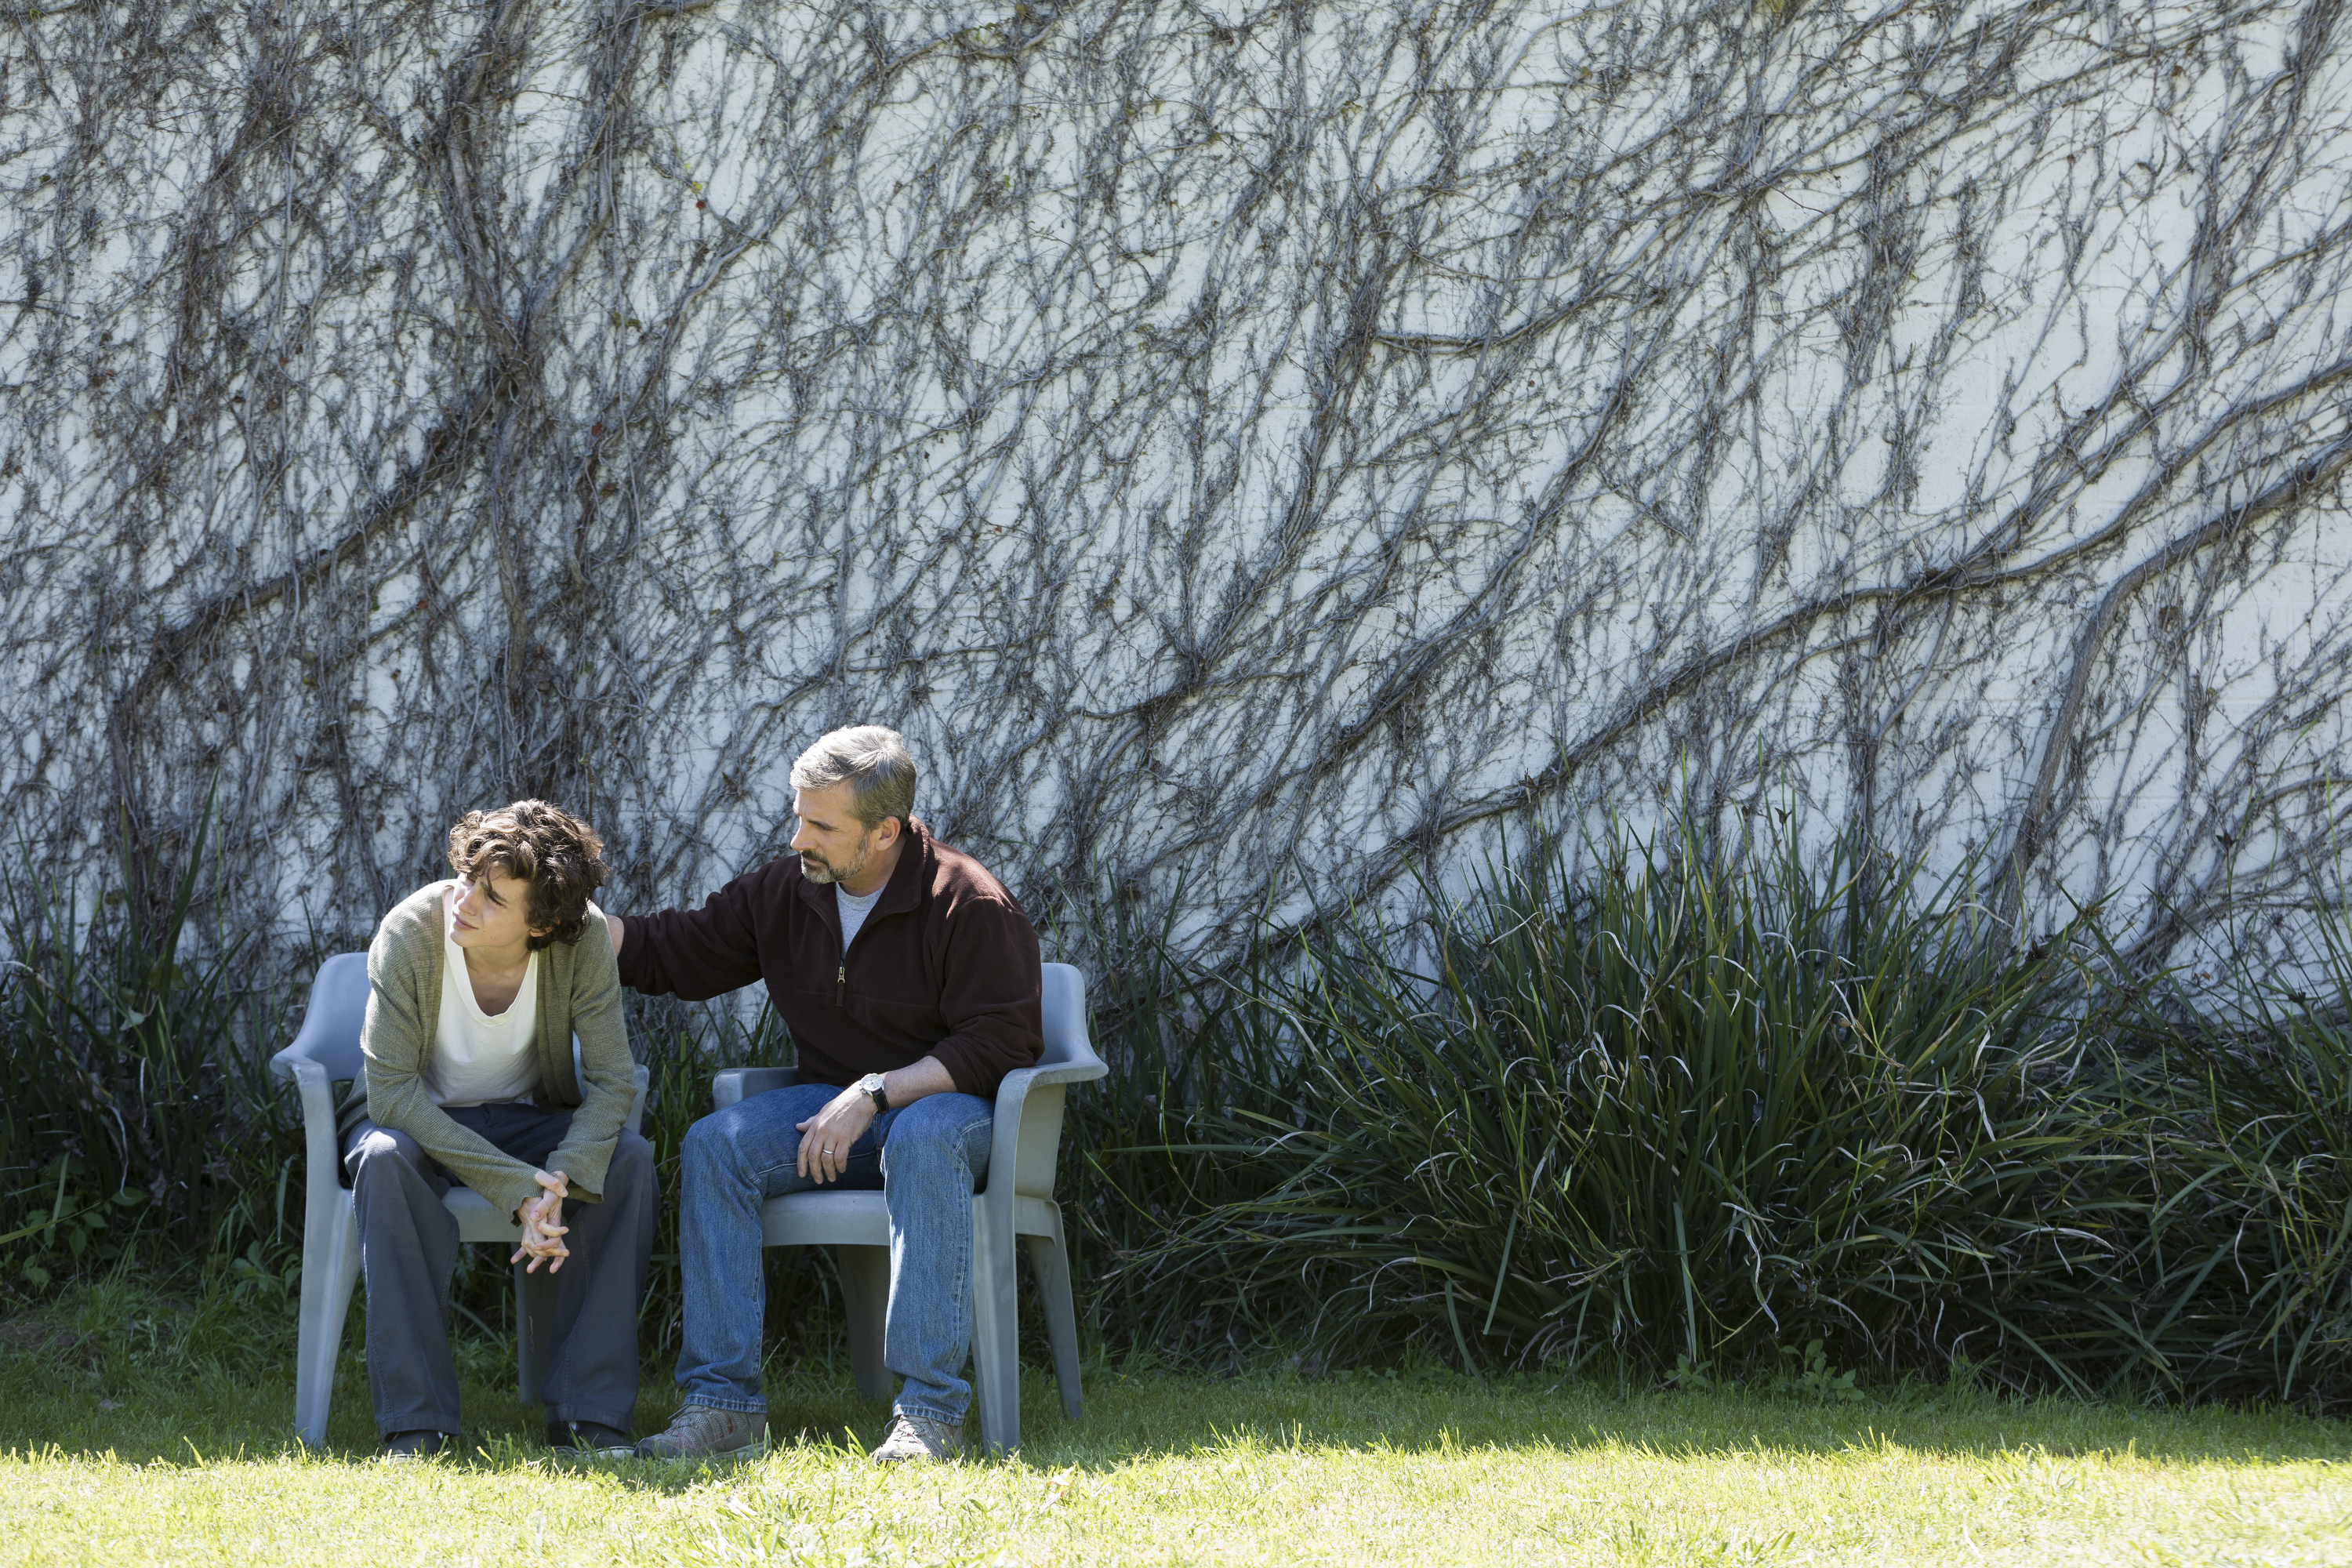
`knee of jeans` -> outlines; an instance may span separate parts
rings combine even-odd
[[[684,1179],[722,1179],[740,1174],[741,1157],[729,1108],[701,1118],[689,1126],[681,1146],[681,1174]]]
[[[990,1142],[990,1126],[985,1118],[975,1123],[944,1118],[926,1119],[911,1123],[903,1120],[892,1129],[883,1150],[882,1168],[887,1182],[893,1171],[913,1167],[952,1168],[971,1174],[986,1163]]]
[[[689,1173],[724,1164],[726,1153],[726,1139],[712,1127],[713,1118],[706,1117],[690,1123],[681,1142],[680,1159],[682,1172]]]

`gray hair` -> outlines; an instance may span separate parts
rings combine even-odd
[[[790,783],[796,791],[818,791],[846,781],[853,785],[854,808],[862,826],[869,829],[887,817],[899,817],[903,826],[912,813],[917,769],[898,732],[880,726],[864,725],[838,729],[824,734],[798,757],[791,769]]]

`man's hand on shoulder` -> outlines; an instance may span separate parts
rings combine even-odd
[[[605,916],[605,922],[614,955],[617,960],[623,946],[625,923],[622,917],[607,912]]]

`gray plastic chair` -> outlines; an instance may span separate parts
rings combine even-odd
[[[1043,1051],[1037,1065],[1007,1074],[996,1094],[989,1177],[973,1207],[973,1352],[977,1406],[984,1446],[999,1455],[1019,1447],[1020,1436],[1015,1237],[1026,1245],[1039,1284],[1065,1410],[1073,1420],[1082,1417],[1077,1334],[1068,1257],[1060,1210],[1051,1197],[1067,1085],[1108,1075],[1087,1036],[1083,978],[1071,965],[1043,965]],[[868,1190],[800,1193],[766,1201],[762,1210],[763,1246],[833,1246],[842,1281],[856,1385],[866,1398],[891,1399],[895,1382],[884,1361],[884,1321],[890,1279],[889,1225],[882,1192]],[[712,1097],[717,1108],[800,1081],[796,1068],[743,1068],[718,1072]]]
[[[297,1038],[270,1059],[271,1070],[298,1086],[302,1104],[307,1142],[307,1181],[297,1360],[296,1415],[299,1436],[310,1447],[323,1447],[333,1392],[333,1373],[360,1264],[353,1195],[341,1183],[341,1154],[333,1083],[362,1076],[361,1032],[369,994],[365,952],[331,956],[320,966]],[[536,1404],[551,1352],[555,1279],[547,1270],[530,1273],[514,1266],[521,1399]],[[452,1184],[443,1202],[458,1221],[461,1241],[513,1246],[520,1233],[517,1223],[468,1188]],[[633,1132],[639,1128],[648,1079],[647,1070],[639,1065],[626,1125]]]

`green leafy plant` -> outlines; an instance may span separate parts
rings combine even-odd
[[[299,1252],[289,1248],[272,1249],[257,1238],[229,1262],[228,1285],[231,1296],[238,1302],[281,1313],[290,1313],[299,1298],[302,1265]]]
[[[121,1256],[122,1247],[112,1227],[147,1202],[145,1193],[131,1188],[107,1194],[90,1192],[84,1181],[84,1162],[77,1155],[60,1154],[42,1173],[42,1180],[16,1196],[35,1195],[37,1205],[21,1215],[17,1227],[0,1236],[0,1246],[14,1249],[9,1262],[18,1279],[38,1289],[51,1284],[53,1268],[67,1268],[87,1262],[110,1262]]]
[[[1857,1373],[1851,1368],[1841,1372],[1831,1365],[1822,1340],[1815,1337],[1801,1351],[1789,1346],[1780,1347],[1779,1353],[1790,1363],[1773,1385],[1780,1392],[1821,1404],[1858,1403],[1867,1397],[1856,1384]]]

